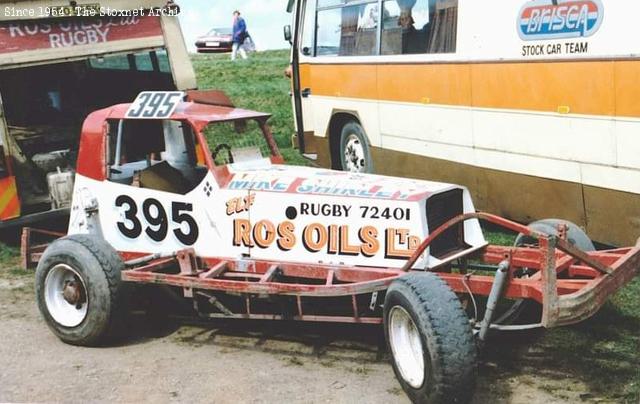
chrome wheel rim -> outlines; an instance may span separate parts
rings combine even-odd
[[[49,272],[45,280],[44,289],[44,296],[47,309],[53,320],[62,326],[71,328],[80,325],[86,317],[89,302],[84,281],[77,271],[65,264],[56,264]]]
[[[365,147],[358,136],[355,134],[351,134],[347,136],[347,138],[344,153],[346,171],[360,173],[365,172],[366,160]]]
[[[423,345],[420,334],[413,320],[407,311],[400,306],[396,306],[391,309],[389,316],[389,340],[394,361],[399,372],[404,381],[412,387],[416,389],[421,388],[425,380],[425,369]]]

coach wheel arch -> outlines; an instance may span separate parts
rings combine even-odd
[[[373,173],[373,160],[371,154],[369,138],[356,115],[349,113],[337,113],[332,118],[329,130],[331,158],[331,165],[333,169],[355,172]]]

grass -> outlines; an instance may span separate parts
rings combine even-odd
[[[198,88],[203,89],[215,89],[224,91],[238,107],[258,111],[271,113],[272,117],[269,122],[277,144],[286,161],[292,164],[301,165],[309,164],[291,146],[291,138],[294,133],[294,128],[290,93],[290,81],[283,76],[288,63],[289,52],[283,50],[257,53],[252,54],[250,59],[231,62],[228,55],[198,55],[193,57],[192,61],[198,77]],[[257,128],[250,128],[249,136],[255,136]],[[230,131],[223,131],[223,136],[230,136]],[[211,130],[209,140],[213,140],[213,132]]]
[[[8,246],[0,241],[0,278],[12,278],[25,276],[28,272],[21,269],[19,263],[19,251],[17,248]]]
[[[503,369],[531,369],[533,373],[561,372],[586,384],[590,390],[584,394],[596,394],[616,402],[637,403],[640,398],[640,277],[612,298],[595,317],[578,325],[550,330],[538,337],[516,337],[511,352],[499,344],[494,344],[495,351],[492,358]],[[289,82],[282,74],[288,63],[288,51],[271,51],[252,55],[251,60],[232,63],[226,55],[193,56],[193,64],[197,73],[199,87],[203,89],[218,89],[226,92],[238,107],[273,113],[270,123],[278,145],[288,162],[294,164],[305,164],[305,160],[291,147],[291,136],[294,132]],[[17,275],[18,250],[0,244],[0,278]],[[513,244],[513,235],[488,230],[487,237],[492,243],[508,245]],[[525,351],[531,347],[540,349],[549,358],[541,362],[528,357]],[[230,127],[223,130],[222,136],[233,136]],[[556,397],[562,397],[565,392],[553,390]],[[219,133],[209,132],[210,139]],[[248,136],[255,136],[255,127]]]
[[[614,402],[634,404],[638,403],[640,398],[640,314],[638,308],[640,304],[640,278],[636,278],[625,288],[612,297],[595,316],[586,321],[575,325],[556,328],[537,333],[531,332],[497,336],[494,341],[489,342],[485,359],[496,364],[498,369],[492,377],[501,378],[504,368],[523,374],[544,376],[548,380],[558,381],[566,379],[566,383],[548,383],[548,392],[559,398],[569,392]],[[577,381],[582,383],[571,383]]]
[[[0,243],[0,262],[4,263],[10,261],[16,260],[20,251],[17,248],[11,247],[4,244]]]

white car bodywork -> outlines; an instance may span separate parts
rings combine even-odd
[[[277,165],[264,161],[230,165],[233,176],[226,186],[220,188],[211,172],[188,194],[182,195],[92,179],[78,175],[68,234],[99,231],[117,251],[146,254],[169,254],[191,246],[199,256],[210,257],[247,258],[278,261],[343,265],[359,265],[400,268],[429,233],[425,206],[430,197],[456,189],[462,191],[464,213],[474,212],[474,208],[468,190],[454,185],[362,174],[353,174],[322,169]],[[464,239],[469,249],[477,249],[486,245],[477,219],[464,223]],[[158,218],[158,205],[165,211],[167,229],[158,237],[157,231],[166,224],[155,225],[145,222],[145,203],[150,217]],[[416,268],[441,264],[441,260],[429,255],[422,257],[416,264]],[[97,208],[100,222],[92,224],[86,213]],[[180,221],[180,213],[194,217],[196,229],[186,221]],[[134,230],[134,237],[124,233]]]

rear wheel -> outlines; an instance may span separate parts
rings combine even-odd
[[[75,345],[94,346],[107,342],[109,338],[115,336],[118,327],[124,318],[126,292],[120,277],[124,264],[114,249],[103,239],[89,235],[73,235],[57,240],[48,247],[38,265],[36,272],[36,296],[39,309],[50,329],[64,342]]]
[[[357,173],[373,173],[373,163],[370,152],[370,149],[366,134],[361,125],[354,121],[346,123],[341,132],[340,143],[340,160],[342,170]]]
[[[391,353],[394,372],[405,392],[414,403],[461,403],[469,401],[474,391],[477,371],[476,348],[469,321],[457,297],[445,282],[436,275],[429,273],[413,273],[396,280],[387,291],[384,308],[384,328],[388,346]]]

